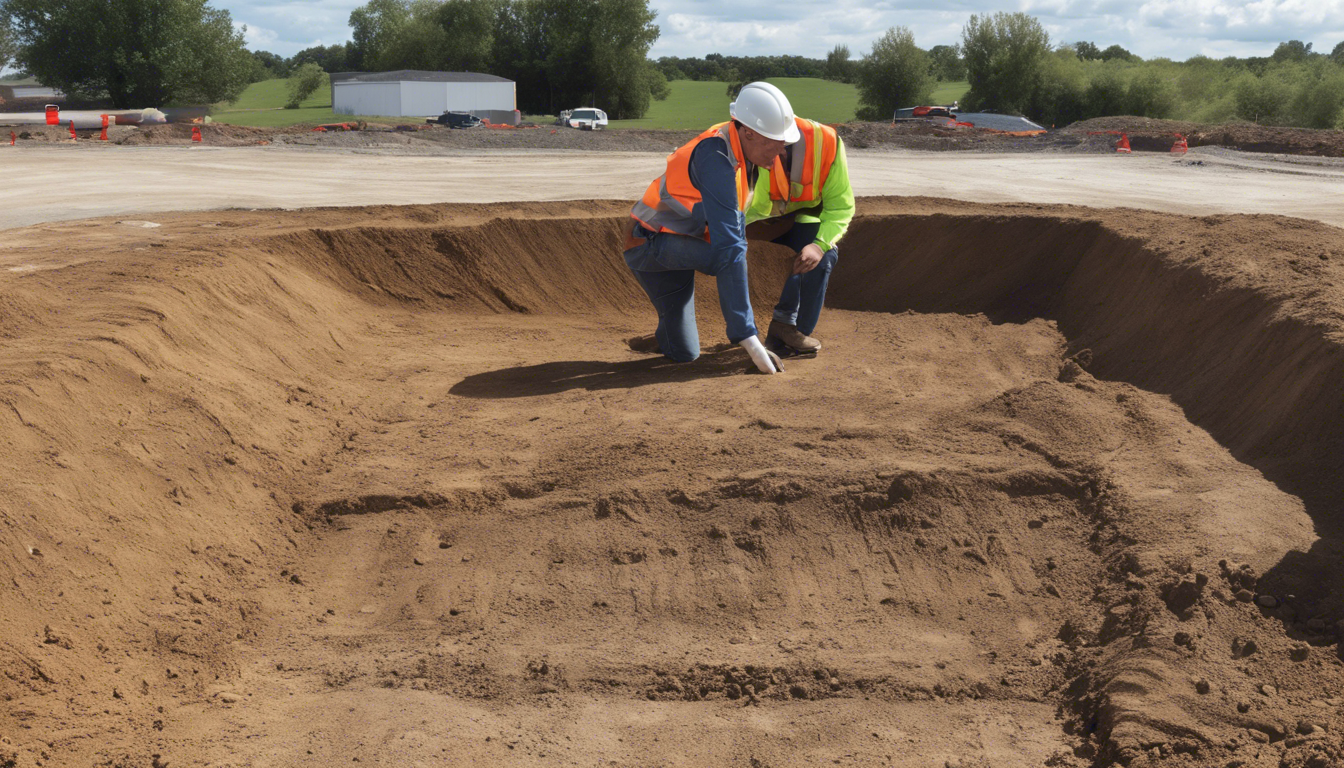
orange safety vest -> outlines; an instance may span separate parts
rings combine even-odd
[[[793,147],[789,171],[785,174],[782,158],[776,158],[770,174],[770,193],[773,215],[781,215],[788,203],[818,201],[837,155],[839,141],[835,128],[802,118],[795,118],[802,137]]]
[[[748,184],[748,163],[743,154],[739,135],[733,123],[727,122],[713,126],[669,156],[665,173],[651,183],[642,198],[632,207],[631,216],[650,231],[702,237],[709,240],[708,224],[702,208],[695,207],[704,200],[700,191],[690,182],[689,165],[692,152],[700,142],[713,137],[723,138],[729,144],[734,167],[739,211],[745,211],[751,190]]]

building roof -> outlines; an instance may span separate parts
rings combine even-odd
[[[350,82],[372,83],[413,81],[418,82],[513,82],[508,79],[489,74],[470,72],[445,72],[410,70],[399,70],[395,71],[368,73],[362,72],[334,73],[330,75],[331,83]]]

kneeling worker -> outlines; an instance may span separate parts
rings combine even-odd
[[[744,212],[757,184],[758,168],[768,168],[777,162],[786,145],[799,139],[798,125],[787,97],[771,84],[761,82],[746,84],[728,110],[733,121],[713,126],[669,156],[665,173],[653,182],[631,212],[624,258],[659,313],[659,323],[655,337],[631,340],[631,348],[660,353],[677,362],[690,362],[699,356],[700,346],[694,308],[694,274],[698,271],[715,277],[730,342],[743,346],[760,372],[771,373],[782,370],[777,356],[767,350],[758,337],[749,296]]]
[[[837,243],[845,233],[856,210],[843,145],[834,128],[801,118],[795,119],[802,139],[789,145],[767,172],[760,174],[746,217],[748,224],[769,219],[752,227],[749,233],[788,247],[796,253],[793,275],[786,281],[767,333],[767,344],[777,349],[779,343],[798,354],[820,351],[821,343],[812,337],[824,300],[829,276],[838,258]]]

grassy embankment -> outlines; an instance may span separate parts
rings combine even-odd
[[[276,79],[251,84],[236,103],[216,105],[212,119],[221,123],[261,127],[282,127],[300,123],[317,124],[360,119],[373,122],[396,123],[418,123],[422,118],[336,115],[331,111],[330,89],[324,86],[307,99],[297,110],[282,109],[287,97],[284,79]],[[612,120],[609,127],[613,129],[639,128],[646,129],[700,129],[726,119],[729,100],[724,82],[673,81],[669,99],[653,102],[647,115],[639,120]],[[852,85],[811,78],[778,78],[770,80],[787,94],[797,114],[826,123],[853,121],[858,102],[857,89]],[[941,83],[935,92],[933,103],[944,104],[961,98],[967,89],[967,83]],[[549,123],[549,118],[536,118]]]

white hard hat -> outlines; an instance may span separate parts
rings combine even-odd
[[[801,135],[796,123],[793,110],[786,96],[774,85],[764,82],[753,82],[743,86],[736,100],[730,104],[730,116],[756,132],[772,140],[782,140],[790,144],[799,140]]]

